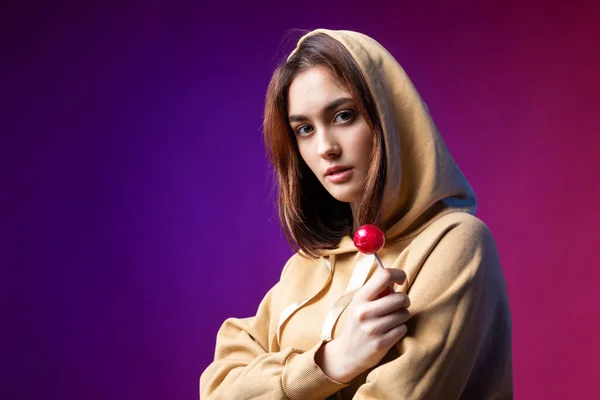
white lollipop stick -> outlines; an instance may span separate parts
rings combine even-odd
[[[376,253],[374,253],[375,258],[379,267],[382,269],[384,269],[384,267],[382,262],[378,254]]]

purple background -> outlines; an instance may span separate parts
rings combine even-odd
[[[595,382],[600,359],[598,281],[600,277],[598,257],[600,215],[598,110],[600,93],[599,2],[508,2],[388,1],[367,10],[368,2],[180,2],[78,2],[44,5],[23,1],[0,9],[1,122],[2,216],[1,287],[2,399],[135,399],[198,398],[198,376],[212,359],[216,331],[225,318],[251,316],[291,253],[284,240],[273,207],[272,187],[261,135],[263,100],[270,73],[289,47],[281,45],[289,28],[320,28],[360,30],[381,42],[403,65],[427,103],[446,142],[480,197],[479,215],[495,233],[507,279],[513,318],[515,392],[518,399],[587,398],[598,391]]]

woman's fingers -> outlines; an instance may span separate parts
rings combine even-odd
[[[399,269],[391,268],[385,268],[383,269],[378,269],[375,273],[359,291],[357,292],[355,297],[365,300],[370,301],[377,299],[381,293],[387,288],[393,287],[393,283],[402,283],[406,280],[406,276],[405,272]]]
[[[385,289],[391,287],[393,283],[403,283],[406,279],[406,275],[403,270],[387,268],[376,271],[363,287],[356,292],[351,303],[348,308],[348,316],[344,330],[341,336],[330,343],[336,343],[335,348],[341,348],[340,353],[348,357],[350,365],[356,365],[362,371],[373,366],[381,360],[387,352],[407,331],[405,324],[410,318],[410,314],[407,308],[410,304],[407,294],[392,292],[381,298],[377,299],[378,295]]]
[[[390,348],[404,336],[406,335],[407,331],[407,324],[401,324],[391,329],[385,333],[380,337],[380,345],[384,348]]]
[[[397,310],[403,308],[408,308],[411,304],[410,299],[408,295],[402,292],[393,292],[379,299],[375,300],[371,303],[376,310],[378,315],[383,315]]]
[[[371,329],[371,333],[378,336],[384,334],[390,330],[396,328],[396,327],[405,323],[410,319],[410,313],[407,309],[403,308],[403,309],[384,315],[374,320]]]
[[[401,311],[408,313],[407,307],[410,307],[410,299],[405,293],[399,292],[393,292],[382,298],[366,303],[361,308],[360,318],[365,321],[375,318],[379,318],[389,314],[397,313]]]

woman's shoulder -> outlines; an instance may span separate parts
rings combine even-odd
[[[436,247],[442,240],[446,242],[450,241],[463,244],[465,246],[481,246],[488,242],[493,242],[493,236],[488,226],[480,219],[474,215],[464,212],[457,211],[448,213],[441,216],[431,223],[414,238],[411,247],[422,247],[429,248]]]
[[[406,271],[409,277],[411,294],[418,298],[431,299],[454,285],[469,287],[474,290],[485,290],[499,299],[505,297],[505,286],[501,264],[496,245],[490,230],[485,223],[475,216],[464,212],[453,212],[440,217],[419,234],[410,245],[410,249],[405,263]],[[419,282],[427,283],[419,288],[412,287]]]
[[[429,269],[438,269],[447,275],[460,274],[466,269],[479,270],[483,268],[494,268],[499,267],[499,259],[495,240],[488,226],[476,216],[463,212],[452,212],[439,217],[418,235],[414,239],[410,246],[407,264],[418,266],[427,264]],[[415,269],[420,271],[420,267]]]
[[[456,227],[461,226],[461,229],[480,233],[485,230],[489,230],[487,226],[483,221],[473,214],[462,211],[455,211],[444,214],[435,220],[431,225],[447,226]]]

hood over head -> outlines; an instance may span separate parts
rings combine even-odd
[[[339,41],[349,52],[362,72],[373,96],[382,125],[387,162],[386,179],[384,190],[381,228],[385,233],[386,241],[397,241],[413,237],[437,218],[449,212],[460,211],[474,214],[476,210],[476,196],[471,186],[455,162],[438,132],[425,104],[404,70],[390,53],[375,40],[361,33],[344,30],[315,29],[299,39],[296,50],[306,37],[319,33],[323,33]],[[321,251],[322,255],[356,251],[350,238],[344,237],[337,249]]]

